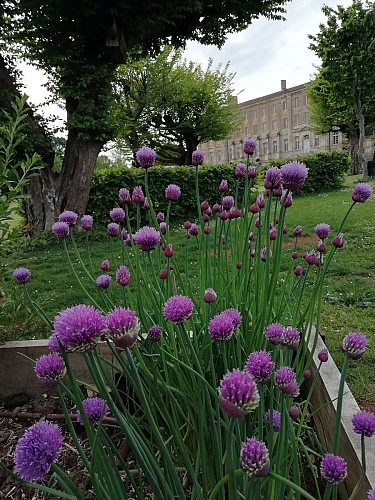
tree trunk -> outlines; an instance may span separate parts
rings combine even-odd
[[[350,155],[352,164],[351,169],[351,174],[354,175],[358,174],[360,171],[361,163],[360,165],[360,160],[358,155],[359,151],[359,137],[357,131],[354,131],[349,134],[350,151]]]
[[[192,163],[192,154],[195,149],[196,151],[199,142],[197,138],[190,136],[186,137],[184,137],[186,147],[185,156],[185,165],[191,165]]]
[[[356,117],[358,121],[359,136],[358,143],[358,158],[360,166],[359,172],[363,172],[363,178],[367,180],[368,174],[367,163],[365,159],[364,152],[365,127],[365,121],[363,107],[360,101],[361,100],[357,100],[354,106]]]

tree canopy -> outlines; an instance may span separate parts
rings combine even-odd
[[[207,69],[203,69],[201,65],[183,60],[179,52],[167,47],[155,58],[147,58],[119,67],[116,80],[117,105],[115,109],[116,121],[123,125],[119,136],[134,153],[143,144],[148,144],[157,149],[159,159],[168,163],[190,164],[191,154],[200,142],[223,139],[231,133],[236,123],[237,113],[231,87],[234,74],[228,72],[228,65],[213,69],[213,62],[209,61]]]
[[[374,67],[375,63],[375,15],[373,3],[367,1],[365,7],[360,0],[354,0],[351,6],[347,8],[338,5],[336,10],[325,5],[322,9],[327,18],[326,24],[321,24],[319,34],[310,37],[312,41],[310,48],[318,55],[322,62],[315,82],[310,86],[309,93],[313,115],[317,124],[328,131],[332,125],[338,126],[350,136],[353,163],[367,175],[366,164],[363,154],[363,142],[365,134],[365,126],[375,121],[375,97],[374,93],[375,79]]]
[[[187,0],[183,2],[168,0],[150,2],[146,0],[66,0],[59,2],[48,0],[6,0],[2,3],[3,21],[0,27],[0,37],[8,47],[19,47],[19,54],[37,66],[45,70],[50,77],[51,89],[66,102],[68,136],[60,174],[52,172],[53,164],[43,170],[38,181],[30,183],[28,217],[40,229],[48,228],[60,212],[68,208],[82,214],[87,204],[91,179],[97,156],[105,143],[115,136],[116,124],[110,111],[112,107],[112,82],[116,67],[125,61],[130,51],[140,56],[157,55],[163,46],[169,44],[182,47],[188,39],[207,44],[223,45],[227,34],[243,30],[259,17],[264,16],[270,19],[282,19],[284,6],[289,0],[213,0],[209,2],[198,0]]]

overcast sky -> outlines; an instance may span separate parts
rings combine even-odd
[[[213,59],[215,68],[219,63],[225,64],[230,61],[230,71],[236,74],[233,82],[234,92],[241,102],[272,93],[280,90],[280,80],[286,80],[287,88],[310,81],[315,71],[314,65],[318,65],[319,61],[313,52],[308,49],[309,43],[308,34],[318,34],[320,23],[325,22],[325,17],[321,11],[323,4],[334,7],[338,4],[347,7],[352,4],[351,0],[293,0],[286,5],[287,12],[285,21],[270,21],[263,18],[257,20],[246,30],[240,33],[230,35],[226,43],[220,50],[212,46],[203,46],[196,43],[189,42],[184,56],[189,60],[201,63],[206,68],[209,57]],[[25,70],[25,91],[30,97],[31,102],[38,104],[42,102],[46,95],[42,85],[46,80],[44,76],[33,68]],[[57,108],[49,107],[44,113],[58,112]]]

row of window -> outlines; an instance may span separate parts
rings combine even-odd
[[[229,155],[230,161],[243,156],[242,151],[242,146],[237,146],[237,155],[235,155],[235,147],[230,147],[229,151]],[[299,136],[294,136],[294,150],[299,151],[301,148],[301,141]],[[283,151],[288,153],[289,149],[289,139],[284,137],[283,142]],[[262,142],[262,149],[263,155],[268,155],[268,141]],[[278,153],[278,149],[279,145],[277,140],[272,142],[272,153]],[[339,143],[339,136],[338,132],[333,132],[333,144],[336,145]],[[314,140],[314,147],[320,147],[320,137],[315,135]],[[223,161],[222,154],[221,150],[217,150],[217,160],[219,163]],[[307,149],[309,141],[309,136],[305,135],[303,138],[303,142],[308,144],[305,144],[305,148]],[[214,158],[213,152],[209,152],[209,162],[213,164]]]
[[[293,125],[298,125],[301,123],[299,114],[293,115]],[[252,125],[252,135],[256,135],[260,132],[257,124]],[[287,130],[289,123],[288,118],[283,118],[282,123],[282,128]],[[272,130],[276,131],[279,127],[277,121],[272,121]],[[267,132],[267,124],[262,122],[261,127],[261,132]],[[306,111],[303,116],[303,123],[308,123],[308,114]],[[244,127],[243,131],[246,138],[249,134],[249,127]],[[240,132],[237,132],[237,138],[241,137],[240,136]]]
[[[292,107],[295,108],[299,107],[299,97],[297,96],[292,99]],[[265,117],[267,112],[267,108],[263,106],[260,110],[260,115],[261,117]],[[286,101],[282,101],[282,107],[283,111],[287,111],[288,109],[288,101],[284,100]],[[252,119],[256,119],[258,115],[259,110],[255,109],[251,112]],[[271,114],[276,114],[277,110],[276,107],[276,103],[271,104]],[[243,117],[244,121],[248,121],[249,115],[247,111],[243,113]],[[307,106],[307,97],[305,94],[303,97],[303,104]]]

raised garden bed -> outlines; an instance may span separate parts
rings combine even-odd
[[[37,383],[33,368],[33,364],[28,358],[34,359],[48,352],[47,341],[43,340],[32,341],[10,342],[0,345],[0,378],[2,382],[0,392],[2,396],[7,398],[16,394],[22,393],[31,398],[40,398],[47,390]],[[340,372],[330,357],[328,362],[322,364],[318,378],[311,400],[311,406],[314,412],[314,424],[321,443],[328,450],[332,448],[333,424],[335,420],[336,402],[340,377]],[[360,436],[352,431],[351,416],[358,411],[359,407],[347,385],[345,383],[342,416],[342,424],[339,453],[346,459],[348,466],[348,477],[339,487],[340,500],[348,499],[356,484],[361,473],[361,457]],[[369,489],[375,487],[375,444],[373,439],[366,439],[367,473],[356,498],[364,499]],[[90,378],[80,353],[70,355],[72,366],[78,380],[89,382]],[[319,362],[317,356],[313,358],[312,373],[316,373]],[[316,353],[326,346],[320,337],[316,349]],[[110,355],[104,343],[99,347],[105,355]]]

